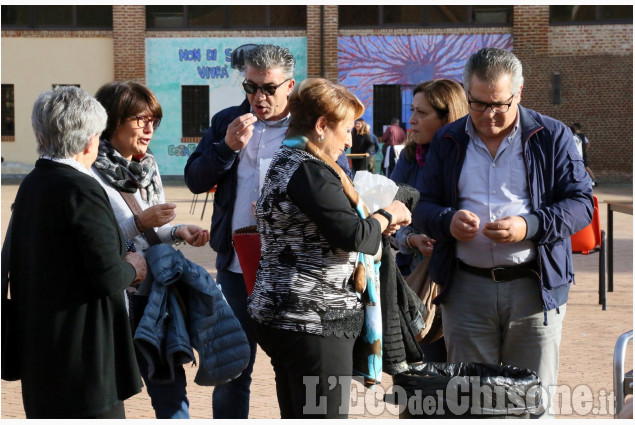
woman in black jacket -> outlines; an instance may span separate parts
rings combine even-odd
[[[40,157],[31,173],[25,177],[16,196],[12,227],[10,271],[12,299],[17,300],[17,316],[23,400],[26,418],[125,418],[123,401],[141,391],[141,380],[135,357],[124,297],[125,287],[146,277],[145,260],[137,253],[126,253],[124,241],[106,194],[89,170],[97,155],[100,135],[106,124],[106,112],[96,100],[80,89],[68,86],[44,92],[38,97],[33,108],[32,121]]]
[[[356,120],[352,134],[352,139],[351,154],[365,154],[367,158],[353,158],[352,160],[353,170],[358,171],[362,170],[366,171],[368,169],[369,157],[374,151],[375,147],[369,131],[369,127],[366,126],[364,120],[360,118],[361,119]]]

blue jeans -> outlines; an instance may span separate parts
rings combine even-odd
[[[239,377],[225,384],[214,386],[212,399],[213,405],[213,419],[247,419],[249,412],[250,388],[252,371],[255,360],[257,344],[252,330],[249,323],[249,317],[247,313],[247,290],[244,282],[243,275],[227,271],[218,271],[217,280],[227,301],[246,334],[250,347],[251,352],[249,364]]]
[[[153,407],[155,411],[155,415],[157,419],[189,419],[189,402],[186,391],[186,378],[183,366],[179,365],[174,367],[175,381],[169,384],[157,384],[153,383],[148,380],[148,367],[147,363],[143,357],[137,353],[137,362],[144,382]]]

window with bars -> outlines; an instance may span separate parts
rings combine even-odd
[[[440,6],[426,5],[422,6],[410,5],[372,6],[348,5],[339,7],[339,28],[378,27],[418,27],[475,26],[511,26],[513,19],[513,6],[496,5],[480,6],[473,5],[467,6]]]
[[[237,6],[192,5],[188,6],[146,6],[146,29],[220,29],[237,28],[292,29],[296,28],[301,29],[306,29],[306,6],[299,5],[257,6]]]
[[[192,137],[200,138],[205,130],[209,127],[209,86],[205,85],[196,85],[192,86],[182,86],[182,138]]]
[[[550,23],[553,24],[573,25],[582,23],[587,24],[608,24],[633,23],[633,7],[630,5],[626,6],[610,5],[567,5],[565,6],[550,6]]]
[[[13,141],[15,136],[15,123],[14,100],[14,84],[2,84],[1,87],[1,131],[2,141]]]
[[[52,6],[45,5],[29,6],[1,5],[1,23],[3,29],[21,28],[52,29],[89,29],[112,30],[113,24],[112,6],[79,6],[64,5]]]

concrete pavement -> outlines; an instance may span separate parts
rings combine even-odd
[[[598,304],[598,255],[573,255],[577,284],[571,288],[563,330],[559,379],[556,413],[556,418],[612,418],[614,412],[606,407],[612,404],[610,397],[613,387],[612,366],[614,345],[619,335],[633,328],[633,217],[616,212],[614,216],[615,240],[615,291],[607,294],[607,310],[603,312]],[[259,349],[253,375],[250,418],[259,419],[279,419],[273,371],[267,356]],[[385,374],[380,388],[365,390],[358,385],[354,391],[350,418],[397,418],[393,405],[385,405],[381,400],[383,393],[391,391],[392,378]],[[209,228],[212,205],[210,200],[201,221],[202,202],[206,195],[201,195],[194,214],[189,214],[193,195],[183,186],[166,186],[166,199],[177,204],[177,223],[190,223]],[[191,418],[208,419],[212,417],[211,387],[200,387],[193,382],[197,366],[186,366]],[[1,394],[0,419],[24,418],[20,383],[0,381]],[[602,227],[606,230],[606,200],[621,200],[631,202],[633,198],[632,185],[601,184],[594,193],[599,199]],[[125,402],[127,418],[132,419],[153,419],[154,415],[146,390]],[[214,256],[209,247],[195,248],[187,246],[182,248],[186,256],[204,267],[215,277]],[[10,214],[9,207],[15,197],[18,185],[1,185],[1,227],[3,241]],[[632,344],[627,351],[626,370],[633,369]]]

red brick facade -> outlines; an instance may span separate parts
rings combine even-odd
[[[456,34],[509,33],[513,34],[513,49],[523,64],[525,81],[521,104],[567,123],[580,122],[591,143],[589,151],[589,163],[599,179],[613,181],[632,180],[633,144],[633,24],[611,25],[549,25],[549,5],[532,5],[514,6],[513,27],[483,28],[400,28],[345,30],[338,29],[338,5],[307,5],[307,30],[286,30],[156,31],[146,31],[145,6],[140,5],[113,6],[113,31],[62,31],[2,30],[2,37],[112,37],[114,42],[114,74],[116,79],[133,79],[145,83],[145,39],[152,37],[260,37],[307,37],[308,77],[322,77],[338,82],[338,37],[352,35]],[[554,104],[554,74],[560,77],[560,103]]]
[[[617,181],[632,180],[633,160],[633,60],[632,25],[549,26],[549,6],[514,6],[514,52],[522,62],[525,81],[521,104],[560,120],[568,125],[578,121],[591,143],[588,152],[589,165],[600,180]],[[553,75],[560,75],[560,104],[554,104]]]
[[[145,6],[141,5],[136,5],[118,6],[114,5],[113,10],[114,74],[116,80],[135,80],[141,83],[145,83],[145,29],[146,25]]]

